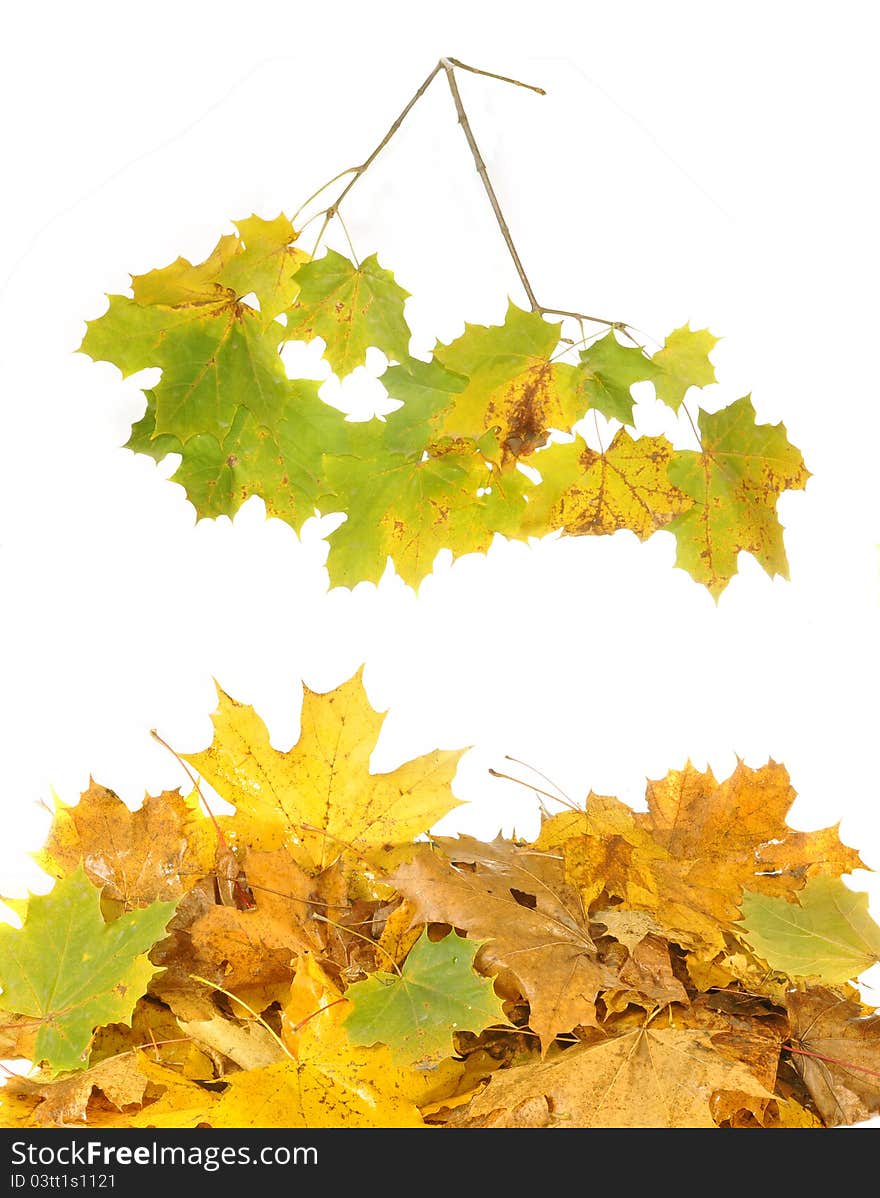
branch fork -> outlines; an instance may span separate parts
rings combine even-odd
[[[521,260],[465,110],[455,73],[458,70],[485,77],[528,90],[542,96],[547,93],[538,86],[468,65],[455,58],[447,56],[440,59],[371,153],[361,164],[342,171],[312,194],[295,214],[294,219],[329,186],[347,176],[351,176],[334,201],[311,217],[306,223],[324,217],[313,249],[318,249],[331,219],[339,219],[350,245],[351,241],[338,209],[353,187],[395,135],[412,109],[438,75],[444,73],[450,89],[459,124],[465,137],[479,177],[490,204],[495,219],[532,311],[543,316],[559,316],[577,321],[604,325],[630,336],[628,323],[543,305],[539,301]]]

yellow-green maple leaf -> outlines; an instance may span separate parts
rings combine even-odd
[[[39,1028],[34,1045],[35,1061],[46,1060],[53,1071],[84,1069],[89,1042],[96,1028],[114,1022],[126,1022],[157,969],[145,954],[162,937],[177,903],[157,902],[105,924],[100,912],[100,894],[81,868],[59,881],[48,895],[35,895],[29,899],[23,929],[0,925],[0,1000],[5,1010],[34,1019]]]
[[[535,454],[531,464],[541,472],[542,483],[530,493],[524,524],[526,530],[538,534],[560,528],[569,535],[601,535],[627,529],[643,540],[668,525],[674,516],[686,510],[693,502],[669,479],[668,466],[674,455],[673,446],[663,437],[644,437],[634,440],[625,429],[620,429],[605,453],[596,453],[579,437],[570,443],[554,444]]]
[[[332,451],[345,425],[343,415],[318,399],[318,384],[309,380],[289,380],[278,351],[285,330],[273,317],[289,306],[299,290],[298,271],[307,256],[293,244],[297,235],[285,216],[268,222],[254,216],[238,222],[239,236],[225,235],[205,262],[194,265],[181,257],[166,267],[132,278],[132,297],[113,295],[107,313],[90,323],[80,349],[94,359],[114,363],[125,377],[146,368],[161,368],[161,380],[148,392],[145,416],[134,425],[128,447],[160,460],[170,452],[180,453],[183,461],[173,477],[183,485],[200,516],[232,515],[251,494],[263,496],[269,513],[280,516],[297,529],[314,512],[322,490],[321,454]],[[246,301],[251,294],[257,295],[258,305]]]
[[[523,311],[511,302],[503,326],[466,325],[464,334],[451,344],[436,346],[434,356],[446,369],[468,378],[468,386],[455,397],[454,404],[437,418],[437,434],[478,439],[495,428],[502,458],[508,460],[528,455],[545,443],[551,429],[566,431],[584,414],[588,406],[581,368],[553,360],[559,344],[561,324],[547,322],[540,313]]]
[[[651,360],[655,370],[651,377],[658,398],[667,403],[674,411],[678,411],[690,386],[703,387],[716,381],[714,369],[708,355],[719,340],[707,330],[691,330],[688,323],[668,335],[662,348],[655,353]]]
[[[740,550],[753,554],[769,575],[788,577],[788,564],[775,506],[782,491],[803,489],[809,476],[799,451],[788,442],[784,425],[757,425],[750,397],[746,396],[716,413],[699,412],[702,452],[678,451],[669,464],[669,476],[673,484],[693,499],[693,505],[667,525],[677,538],[676,564],[704,584],[717,599],[737,570],[737,557]]]
[[[820,875],[811,879],[798,894],[787,899],[749,892],[743,896],[743,938],[771,967],[792,977],[813,978],[833,985],[852,980],[880,959],[880,929],[868,912],[868,894],[850,890],[840,879]]]
[[[287,318],[286,339],[309,340],[319,335],[325,342],[324,355],[336,373],[342,377],[366,362],[366,350],[373,345],[391,358],[401,361],[407,357],[410,335],[404,316],[404,303],[409,294],[395,282],[393,274],[381,267],[375,253],[356,266],[346,258],[329,249],[323,258],[313,261],[299,271],[300,297]]]

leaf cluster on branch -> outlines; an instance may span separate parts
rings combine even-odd
[[[725,782],[690,765],[648,785],[644,812],[601,794],[544,817],[537,840],[424,836],[458,802],[450,787],[460,753],[438,750],[383,774],[369,773],[369,757],[382,725],[357,676],[327,695],[305,691],[299,742],[288,752],[276,751],[255,711],[221,693],[212,746],[185,759],[236,810],[214,817],[196,790],[148,797],[136,812],[95,782],[74,807],[59,803],[40,863],[56,880],[53,891],[20,905],[23,927],[0,929],[0,1052],[33,1060],[38,1069],[0,1089],[0,1123],[7,1126],[66,1125],[157,1127],[821,1127],[859,1121],[880,1110],[880,1017],[861,1003],[853,979],[880,958],[880,931],[868,915],[866,899],[840,879],[863,864],[832,828],[799,833],[785,822],[795,795],[783,766],[738,767]]]
[[[771,577],[789,573],[776,504],[783,491],[803,489],[808,477],[801,454],[788,441],[784,425],[759,424],[749,395],[692,420],[684,396],[716,380],[709,354],[717,339],[706,330],[676,329],[649,355],[626,323],[541,305],[523,267],[462,103],[456,68],[542,94],[542,89],[442,58],[368,158],[319,188],[293,216],[241,219],[201,264],[179,258],[168,266],[132,278],[130,296],[110,295],[107,313],[89,323],[81,351],[130,375],[155,368],[161,381],[145,389],[146,411],[133,428],[128,448],[160,460],[172,452],[182,457],[175,475],[200,517],[232,516],[252,494],[297,531],[313,515],[343,514],[346,520],[329,535],[328,570],[332,586],[380,580],[390,559],[402,580],[417,587],[444,548],[455,556],[487,550],[495,534],[524,540],[554,532],[577,536],[632,531],[641,541],[664,528],[677,539],[677,564],[718,597],[736,572],[739,552],[751,553]],[[374,254],[358,262],[331,249],[314,257],[331,219],[343,224],[339,207],[437,76],[449,82],[459,123],[530,307],[526,311],[511,302],[502,325],[466,324],[462,335],[424,360],[411,355],[405,291]],[[340,380],[366,363],[368,350],[380,350],[389,365],[380,379],[397,409],[358,424],[321,399],[316,380],[289,377],[281,352],[288,343],[318,339],[328,365]],[[639,434],[631,389],[645,383],[675,413],[685,410],[697,447],[677,450],[666,437]],[[586,444],[581,423],[590,412],[613,422],[613,438],[598,450]],[[348,177],[336,200],[296,227],[300,216],[333,182]],[[311,255],[300,246],[301,230],[317,218],[324,218]],[[579,336],[573,341],[553,315],[562,317]]]
[[[271,221],[248,217],[198,266],[182,260],[132,280],[132,296],[111,296],[108,312],[90,324],[81,348],[94,359],[112,362],[126,375],[158,366],[162,379],[146,391],[147,411],[134,427],[127,447],[160,460],[172,451],[182,456],[175,474],[200,516],[233,515],[252,494],[297,531],[314,514],[345,513],[346,521],[329,536],[328,568],[333,586],[380,579],[390,558],[402,579],[415,586],[429,573],[440,549],[459,555],[487,550],[495,533],[522,540],[556,531],[580,537],[629,529],[643,540],[664,528],[677,538],[677,563],[718,596],[736,571],[739,551],[752,553],[771,576],[788,572],[776,502],[783,490],[803,488],[808,477],[801,455],[787,440],[784,426],[759,424],[748,395],[715,413],[698,414],[699,450],[675,449],[664,436],[640,436],[635,429],[633,384],[652,383],[657,396],[677,413],[688,390],[715,381],[708,353],[716,341],[706,330],[676,329],[651,357],[640,346],[623,344],[614,328],[576,348],[561,339],[562,325],[511,304],[502,326],[469,325],[450,345],[438,344],[428,362],[410,356],[403,290],[373,255],[358,265],[332,250],[314,260],[299,249],[291,221],[282,215]],[[320,398],[318,381],[288,378],[281,352],[286,342],[322,338],[325,358],[340,378],[364,363],[370,346],[383,351],[390,363],[380,380],[399,407],[385,417],[355,423]],[[602,453],[589,447],[574,427],[591,411],[618,423],[618,430]],[[522,463],[539,472],[540,482],[518,468]]]

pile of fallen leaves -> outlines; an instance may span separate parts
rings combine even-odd
[[[866,898],[839,879],[863,863],[833,830],[794,832],[784,820],[795,796],[783,766],[739,767],[726,782],[688,766],[648,785],[646,811],[591,793],[583,808],[546,816],[537,841],[423,838],[457,802],[449,788],[460,754],[434,751],[387,774],[370,774],[369,759],[381,726],[357,676],[330,694],[305,693],[300,741],[289,753],[276,751],[255,711],[221,694],[212,747],[186,759],[236,811],[214,818],[196,791],[148,797],[134,813],[110,791],[94,783],[76,806],[59,805],[39,863],[58,880],[50,893],[19,905],[23,926],[0,928],[0,1056],[32,1060],[38,1068],[0,1089],[0,1125],[86,1124],[98,1127],[671,1127],[815,1127],[859,1121],[880,1110],[880,1019],[861,1003],[851,981],[880,957],[880,929],[869,918]]]

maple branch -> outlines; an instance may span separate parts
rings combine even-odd
[[[316,251],[331,220],[336,214],[339,207],[360,177],[363,175],[400,128],[408,114],[427,90],[441,68],[439,61],[390,127],[382,139],[368,157],[360,165],[350,168],[336,176],[336,180],[346,174],[351,174],[352,177],[329,207],[323,210],[324,219],[315,244]],[[329,184],[326,184],[320,188],[301,206],[300,211]]]
[[[458,120],[468,144],[479,176],[487,195],[501,233],[527,296],[533,312],[540,312],[541,308],[524,268],[502,211],[466,114],[455,77],[453,60],[443,57],[438,65],[444,70],[458,116]]]
[[[517,250],[468,119],[454,73],[455,67],[480,75],[484,75],[531,90],[541,95],[547,94],[543,89],[503,76],[497,75],[468,66],[453,58],[447,57],[439,61],[446,75],[455,106],[459,122],[468,144],[478,173],[505,243],[530,304],[531,310],[541,315],[558,315],[576,320],[602,324],[625,331],[627,325],[623,322],[606,319],[562,309],[546,307],[539,303]]]
[[[525,89],[542,96],[547,94],[544,89],[507,76],[471,66],[451,56],[441,58],[413,95],[377,145],[361,164],[346,168],[320,187],[300,205],[293,217],[293,222],[312,201],[333,183],[346,176],[351,176],[336,198],[329,206],[313,215],[303,227],[319,218],[323,218],[312,252],[316,252],[332,219],[341,219],[339,208],[354,186],[396,134],[410,112],[441,71],[445,74],[452,96],[458,119],[500,231],[532,310],[541,315],[556,315],[603,325],[626,332],[628,326],[623,322],[541,305],[527,275],[492,183],[469,121],[455,77],[456,69]]]

